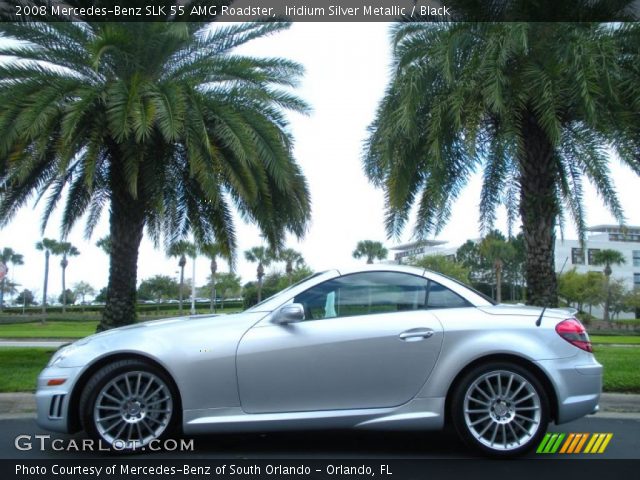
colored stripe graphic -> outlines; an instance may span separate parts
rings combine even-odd
[[[550,433],[546,433],[543,439],[539,445],[536,451],[536,453],[543,453],[543,451],[545,447],[551,436],[551,434]]]
[[[599,433],[593,435],[592,439],[587,446],[584,453],[592,453],[590,454],[599,453],[603,453],[605,450],[612,437],[612,433]]]
[[[562,454],[566,453],[567,450],[572,441],[573,441],[576,434],[574,433],[570,433],[562,447],[559,453]]]
[[[584,445],[589,436],[589,434],[587,433],[583,433],[581,438],[574,452],[572,453],[576,453],[576,454],[581,452]]]
[[[564,432],[560,434],[555,433],[553,434],[547,433],[538,447],[536,453],[552,454],[556,452],[560,446],[565,436]]]
[[[546,433],[544,437],[536,450],[536,453],[547,454],[552,454],[556,453],[563,454],[578,454],[583,453],[590,454],[603,453],[606,449],[613,436],[613,433],[596,433],[592,434],[586,433],[571,433],[567,434],[561,433]]]
[[[612,433],[608,433],[607,432],[606,437],[599,450],[597,453],[604,453],[604,452],[610,441],[613,436],[613,434]]]

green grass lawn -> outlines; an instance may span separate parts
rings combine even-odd
[[[0,392],[30,391],[34,390],[37,375],[44,367],[54,350],[42,348],[7,348],[0,348]],[[604,391],[615,392],[640,393],[640,348],[633,348],[602,346],[596,346],[595,351],[595,357],[605,366]]]
[[[9,339],[48,338],[54,339],[59,338],[81,338],[95,333],[96,327],[99,321],[99,316],[96,315],[94,319],[89,320],[79,315],[71,314],[67,314],[66,317],[49,319],[44,323],[37,321],[26,323],[14,323],[0,324],[0,338]],[[179,315],[178,311],[173,312],[160,312],[160,314],[139,315],[139,322],[161,318],[175,317]],[[227,308],[222,312],[226,314],[239,312],[239,308]]]
[[[81,338],[95,333],[98,321],[58,321],[52,322],[50,321],[43,324],[39,322],[33,323],[8,324],[0,325],[0,338],[15,339],[40,338]]]
[[[0,348],[0,392],[16,392],[35,391],[37,376],[44,367],[55,350],[43,348]]]
[[[603,387],[604,391],[635,393],[640,393],[640,348],[617,347],[603,346],[595,346],[594,351],[597,360],[604,365],[604,383]]]
[[[617,344],[640,345],[640,336],[627,336],[617,335],[613,336],[607,335],[589,335],[589,336],[593,344]]]

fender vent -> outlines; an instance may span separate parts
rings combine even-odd
[[[49,411],[49,418],[62,418],[62,409],[65,395],[54,395],[51,400]]]

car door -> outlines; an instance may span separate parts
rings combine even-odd
[[[237,370],[241,403],[244,410],[251,413],[305,411],[391,407],[405,403],[415,396],[431,372],[439,355],[443,336],[442,327],[437,318],[426,310],[429,281],[423,277],[405,273],[382,271],[372,271],[339,277],[317,285],[296,296],[292,301],[304,305],[306,321],[283,325],[263,322],[250,329],[240,341],[237,353]]]

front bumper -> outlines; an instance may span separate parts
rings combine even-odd
[[[37,411],[37,424],[44,429],[57,432],[68,433],[72,433],[71,423],[69,416],[69,406],[74,385],[81,372],[81,367],[62,368],[56,367],[47,367],[40,374],[37,381],[37,390],[35,395]],[[51,386],[47,383],[53,379],[60,379],[62,378],[66,379],[64,383],[60,385]]]
[[[591,353],[581,352],[574,357],[558,360],[545,360],[536,362],[547,374],[554,386],[557,398],[557,424],[565,423],[595,412],[599,409],[599,402],[602,386],[603,367],[595,359]]]

